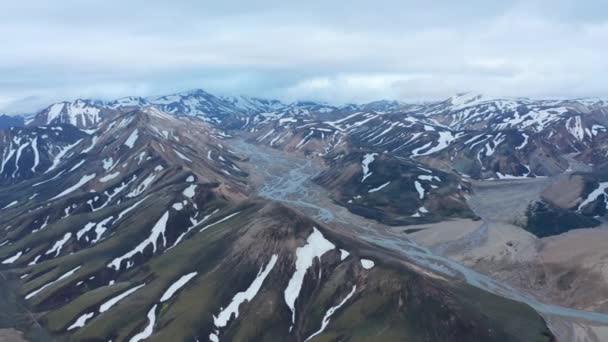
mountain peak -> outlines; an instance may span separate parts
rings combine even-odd
[[[198,88],[199,89],[195,89],[189,90],[181,93],[177,93],[180,95],[187,96],[214,96],[210,93],[209,93],[202,89]]]
[[[465,92],[463,93],[459,93],[452,97],[448,100],[452,105],[456,107],[460,107],[471,106],[481,102],[489,100],[489,98],[480,93],[470,92]]]
[[[107,105],[113,108],[132,107],[139,107],[149,105],[150,103],[148,100],[142,97],[134,96],[129,96],[121,98],[120,98],[110,102]]]

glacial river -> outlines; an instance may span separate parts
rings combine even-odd
[[[310,159],[251,144],[235,139],[230,142],[231,149],[250,158],[252,178],[257,185],[258,196],[287,204],[329,225],[343,229],[350,229],[352,234],[371,243],[402,254],[419,265],[450,277],[460,278],[471,285],[516,301],[524,302],[543,314],[559,316],[574,320],[582,320],[598,324],[608,324],[608,314],[580,310],[544,303],[531,295],[464,266],[457,262],[434,253],[427,248],[419,245],[402,234],[397,234],[389,227],[351,213],[344,208],[333,203],[325,190],[310,181],[323,169]],[[479,229],[484,229],[486,223]]]

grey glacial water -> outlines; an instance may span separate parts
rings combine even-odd
[[[377,245],[400,253],[421,266],[441,273],[448,276],[461,278],[471,285],[507,298],[528,304],[541,313],[597,323],[608,324],[608,314],[580,310],[544,303],[530,294],[498,281],[447,258],[443,257],[395,232],[391,228],[348,212],[345,208],[335,205],[329,198],[327,193],[311,181],[322,169],[309,159],[293,155],[247,143],[241,140],[232,140],[230,143],[233,150],[250,158],[255,176],[260,178],[258,190],[259,196],[291,205],[319,220],[331,224],[340,223],[340,226],[349,228],[360,238]],[[486,223],[472,237],[477,238],[484,234]]]

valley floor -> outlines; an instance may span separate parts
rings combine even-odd
[[[540,192],[555,179],[541,178],[526,180],[508,180],[475,182],[474,195],[468,201],[478,215],[483,218],[483,222],[469,220],[444,222],[410,227],[415,233],[410,234],[411,238],[437,253],[459,262],[478,271],[509,283],[516,287],[533,293],[543,300],[568,307],[597,312],[608,312],[608,265],[606,261],[608,254],[605,247],[608,242],[608,226],[604,225],[596,228],[575,230],[555,236],[540,239],[516,226],[518,218],[523,217],[527,204],[540,198]],[[595,322],[556,315],[544,314],[545,317],[556,334],[566,341],[608,341],[608,327],[605,322]]]
[[[18,331],[14,329],[0,329],[0,342],[23,342],[27,340],[23,339],[22,334]]]

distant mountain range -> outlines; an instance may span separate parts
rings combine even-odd
[[[127,97],[107,102],[91,100],[79,100],[54,104],[38,113],[28,121],[28,126],[70,124],[87,131],[108,120],[114,120],[125,111],[147,108],[153,108],[172,115],[196,117],[222,130],[235,130],[252,141],[288,151],[326,156],[340,154],[339,145],[348,141],[348,145],[366,151],[379,153],[387,152],[398,158],[404,158],[451,173],[456,172],[462,179],[519,179],[554,176],[569,169],[572,154],[576,161],[595,169],[602,168],[608,153],[607,130],[608,101],[601,99],[543,100],[498,98],[488,97],[478,94],[464,93],[440,102],[409,104],[396,101],[378,101],[357,105],[351,104],[336,106],[308,101],[302,101],[286,104],[279,101],[247,97],[219,97],[200,89],[187,92],[151,98]],[[602,182],[602,176],[590,176],[586,188]],[[345,199],[345,205],[353,210],[359,207],[356,200]],[[415,209],[401,210],[403,217],[416,214]],[[593,216],[599,214],[599,209],[581,211]],[[411,193],[416,193],[412,184]]]
[[[35,115],[27,123],[32,126],[60,124],[71,124],[82,129],[96,127],[101,121],[114,119],[126,110],[151,107],[178,116],[195,116],[223,130],[245,131],[255,141],[286,150],[327,154],[335,149],[335,143],[347,137],[353,147],[382,152],[386,151],[400,158],[411,158],[438,167],[445,172],[456,172],[465,178],[480,179],[511,179],[554,176],[569,168],[566,155],[577,154],[576,159],[584,164],[601,165],[608,150],[606,142],[608,101],[599,99],[544,100],[493,98],[467,93],[458,95],[444,101],[421,104],[409,104],[396,101],[378,101],[365,104],[335,106],[308,101],[285,104],[280,101],[246,97],[220,97],[201,90],[151,98],[129,97],[107,102],[90,100],[79,100],[54,104]]]

